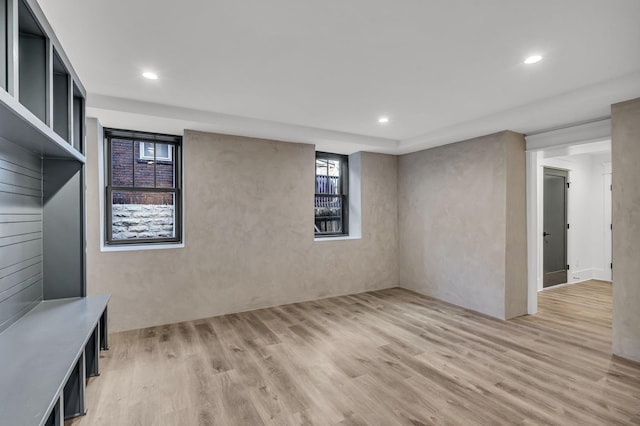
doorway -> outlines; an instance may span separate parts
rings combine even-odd
[[[527,152],[528,277],[528,313],[537,313],[537,292],[565,284],[572,284],[594,279],[612,282],[611,242],[611,145],[609,140],[572,145],[534,148]],[[545,215],[554,217],[545,219]]]
[[[545,167],[543,174],[543,278],[543,287],[547,288],[555,285],[567,283],[567,230],[568,224],[567,211],[567,192],[569,181],[569,175],[567,170],[563,170]]]

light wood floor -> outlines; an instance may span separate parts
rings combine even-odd
[[[611,356],[611,284],[594,281],[540,292],[539,314],[508,321],[499,321],[401,289],[391,289],[115,334],[110,338],[111,350],[102,353],[102,375],[88,383],[88,415],[69,423],[75,425],[195,425],[328,424],[412,425],[435,424],[554,424],[569,425],[640,424],[640,365]]]

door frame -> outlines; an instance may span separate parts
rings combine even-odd
[[[540,165],[543,177],[542,188],[542,197],[539,201],[541,209],[539,209],[542,213],[542,229],[543,229],[541,241],[542,270],[542,289],[553,287],[555,286],[544,287],[544,234],[545,230],[544,221],[544,176],[548,174],[565,178],[564,195],[564,235],[564,257],[563,264],[565,265],[566,275],[566,282],[570,282],[569,275],[570,271],[568,267],[569,251],[570,251],[568,234],[569,208],[570,203],[569,200],[570,194],[568,186],[571,178],[571,170],[562,168],[545,165]],[[557,175],[553,173],[557,171]]]
[[[544,271],[543,266],[543,207],[544,167],[542,163],[544,159],[545,148],[526,151],[526,187],[527,209],[527,294],[528,314],[535,314],[538,310],[538,292],[544,289],[543,284]],[[566,253],[568,258],[572,251],[567,238]],[[569,201],[567,197],[567,216],[569,207]],[[547,166],[551,168],[561,169],[562,168]],[[546,150],[553,151],[555,147]],[[569,174],[570,180],[570,170],[567,170]]]
[[[543,178],[539,165],[544,156],[545,151],[565,150],[567,154],[578,153],[580,146],[586,144],[611,141],[611,119],[607,117],[582,124],[531,134],[525,136],[526,144],[525,158],[526,162],[526,201],[527,223],[527,298],[528,314],[535,314],[538,310],[538,292],[542,285],[542,257],[540,253],[542,246],[542,213],[537,210],[541,205],[542,188]]]

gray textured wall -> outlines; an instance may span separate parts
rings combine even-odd
[[[515,317],[526,313],[526,233],[525,194],[525,157],[523,136],[512,132],[503,132],[491,135],[401,156],[399,162],[399,256],[400,286],[499,318]]]
[[[103,192],[98,183],[97,122],[91,118],[88,122],[87,171],[87,188],[88,247],[87,260],[89,293],[113,293],[110,309],[110,330],[117,331],[200,318],[294,302],[398,286],[397,245],[397,156],[362,153],[362,239],[353,240],[313,242],[314,149],[312,145],[287,143],[232,136],[186,131],[184,143],[186,249],[177,249],[122,252],[99,252],[99,198]]]
[[[613,243],[613,352],[626,358],[640,361],[640,264],[638,255],[640,249],[640,98],[634,100],[612,105],[612,180],[613,184],[612,203]]]

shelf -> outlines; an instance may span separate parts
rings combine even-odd
[[[0,88],[0,137],[19,145],[26,149],[46,158],[63,158],[78,161],[84,164],[85,160],[84,155],[77,151],[67,142],[8,93]]]

